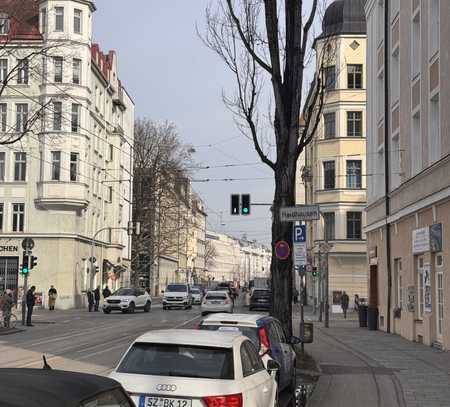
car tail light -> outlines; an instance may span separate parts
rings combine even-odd
[[[243,403],[242,394],[233,394],[235,395],[213,396],[204,397],[203,400],[207,407],[242,407]]]
[[[225,300],[225,304],[230,304],[231,302],[231,300],[227,299]]]
[[[259,330],[260,348],[260,356],[262,356],[268,353],[270,349],[270,345],[266,330],[264,327],[260,327]]]

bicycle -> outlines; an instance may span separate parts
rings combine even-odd
[[[18,319],[16,315],[13,313],[11,313],[9,327],[7,328],[4,326],[4,322],[3,313],[0,320],[0,328],[12,329],[14,329],[18,323]]]

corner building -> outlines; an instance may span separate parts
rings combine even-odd
[[[107,54],[102,53],[98,45],[92,43],[92,21],[96,7],[91,0],[31,0],[23,3],[26,7],[18,8],[17,2],[2,0],[0,4],[1,19],[8,22],[2,26],[0,38],[6,50],[0,53],[0,66],[12,69],[21,60],[21,68],[9,81],[0,99],[2,113],[2,141],[15,134],[24,134],[20,141],[10,145],[0,145],[0,290],[13,289],[16,299],[21,297],[23,279],[19,272],[22,255],[21,243],[24,237],[32,237],[35,243],[33,252],[38,264],[30,273],[29,285],[35,285],[45,306],[50,285],[54,285],[58,291],[57,308],[66,309],[85,305],[85,289],[106,284],[113,288],[126,283],[129,278],[129,237],[124,229],[130,217],[134,109],[133,102],[118,78],[116,54],[112,50]],[[95,235],[94,255],[98,272],[93,274],[90,269],[91,243]],[[24,133],[24,123],[28,123],[29,127]]]
[[[370,306],[378,312],[377,323],[379,329],[401,335],[409,340],[450,350],[450,279],[448,273],[450,254],[450,73],[449,67],[450,26],[445,20],[450,14],[450,2],[443,0],[400,0],[382,1],[368,0],[365,6],[368,28],[368,136],[367,140],[368,170],[378,176],[371,177],[368,187],[367,227],[370,281]]]

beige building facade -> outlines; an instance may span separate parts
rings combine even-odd
[[[362,2],[356,1],[340,1],[331,4],[326,11],[323,23],[323,33],[315,42],[317,64],[316,69],[317,75],[321,75],[326,87],[323,108],[318,129],[300,161],[297,182],[297,193],[298,203],[302,203],[303,197],[299,190],[305,190],[304,200],[306,204],[318,204],[321,212],[321,220],[307,223],[307,239],[309,260],[319,271],[319,276],[314,278],[308,272],[306,284],[309,302],[317,305],[324,296],[325,264],[327,260],[320,247],[327,243],[330,247],[328,255],[329,291],[329,302],[332,312],[341,312],[340,299],[343,290],[348,293],[352,305],[355,294],[363,298],[367,298],[367,276],[366,243],[363,228],[365,224],[366,186],[366,79],[366,44],[365,21]]]
[[[450,28],[445,19],[450,13],[450,2],[442,0],[395,0],[387,2],[370,0],[365,5],[368,27],[368,121],[368,171],[377,174],[368,185],[367,232],[370,267],[370,306],[378,312],[377,323],[379,329],[401,335],[410,340],[450,350],[450,281],[448,274],[450,251],[450,142],[448,131],[450,127],[450,73],[449,66]]]

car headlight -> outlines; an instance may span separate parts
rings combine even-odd
[[[122,299],[122,302],[128,302],[131,300],[127,299]]]

